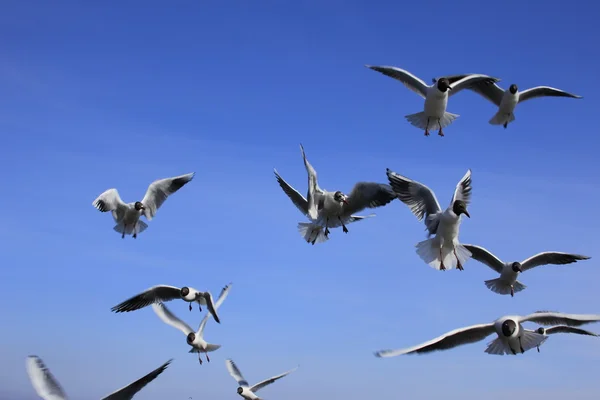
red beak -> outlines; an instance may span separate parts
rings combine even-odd
[[[344,201],[342,202],[348,205],[349,205],[349,202],[345,199],[341,200]]]

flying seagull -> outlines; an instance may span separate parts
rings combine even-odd
[[[490,119],[489,123],[493,125],[502,125],[506,129],[508,124],[515,120],[514,111],[518,104],[534,98],[549,97],[563,97],[581,99],[582,96],[572,94],[562,90],[547,86],[538,86],[519,92],[517,84],[511,84],[507,92],[495,83],[491,81],[477,81],[469,89],[477,93],[497,106],[499,111]],[[455,75],[450,78],[457,79],[462,79],[468,75]]]
[[[548,328],[540,327],[534,331],[537,333],[546,336],[551,334],[562,333],[572,333],[582,335],[586,335],[598,337],[599,335],[593,332],[586,330],[578,328],[562,325],[558,325],[560,326],[556,326]],[[540,352],[538,345],[537,351]]]
[[[286,376],[295,371],[297,367],[279,375],[270,378],[260,382],[250,387],[246,379],[242,375],[239,369],[232,359],[227,359],[225,363],[229,373],[235,379],[239,386],[237,389],[237,393],[246,400],[263,400],[254,393],[259,390]]]
[[[459,270],[463,270],[463,265],[471,255],[468,249],[459,243],[459,229],[461,221],[461,213],[470,218],[467,207],[471,199],[471,170],[469,169],[459,182],[456,188],[450,204],[443,212],[433,191],[423,184],[412,180],[388,169],[386,171],[390,184],[400,200],[409,207],[420,222],[425,217],[425,224],[428,231],[428,237],[435,234],[435,237],[428,239],[417,244],[417,254],[430,266],[438,270],[452,269],[455,265]]]
[[[418,113],[407,115],[405,118],[414,126],[425,130],[425,136],[429,136],[429,130],[439,128],[438,135],[444,136],[443,129],[452,123],[460,115],[446,112],[449,97],[470,86],[478,82],[498,82],[499,79],[486,75],[480,74],[469,74],[463,75],[458,79],[450,79],[447,77],[443,77],[437,80],[433,85],[429,86],[421,79],[407,71],[393,66],[376,66],[366,65],[366,67],[402,82],[406,87],[425,99],[424,107],[424,111]]]
[[[149,226],[139,219],[143,214],[148,221],[152,220],[157,211],[167,198],[193,179],[195,172],[175,177],[156,180],[150,184],[143,199],[139,201],[128,203],[124,203],[121,199],[118,192],[115,188],[108,189],[94,200],[93,206],[102,212],[106,212],[111,211],[113,218],[117,224],[113,229],[122,235],[122,239],[127,235],[133,234],[133,238],[137,238],[137,234],[142,232]]]
[[[552,264],[559,265],[574,263],[580,260],[586,260],[591,258],[587,256],[558,252],[544,252],[536,254],[521,262],[504,262],[486,249],[479,246],[468,244],[462,245],[472,254],[472,258],[488,266],[500,274],[500,278],[484,281],[485,285],[494,292],[503,295],[510,294],[512,297],[517,292],[524,290],[527,287],[517,280],[520,273],[539,266]]]
[[[111,311],[118,313],[123,312],[128,312],[140,309],[148,306],[154,303],[170,301],[176,299],[181,299],[189,303],[189,310],[192,311],[192,303],[198,303],[200,312],[202,310],[201,305],[207,306],[208,310],[213,316],[216,322],[221,323],[218,315],[214,308],[213,298],[210,292],[203,292],[191,287],[185,286],[181,288],[165,285],[156,285],[130,298],[111,308]]]
[[[26,357],[26,367],[31,383],[39,397],[45,400],[66,400],[67,396],[61,386],[41,359],[38,356],[33,355]],[[138,392],[162,373],[173,360],[169,360],[158,368],[139,379],[101,399],[103,400],[131,400]]]
[[[162,302],[152,304],[152,307],[155,312],[163,322],[176,328],[183,332],[186,336],[186,342],[193,348],[188,352],[193,353],[198,353],[198,359],[200,364],[202,364],[201,353],[205,354],[208,362],[211,362],[207,352],[217,351],[222,345],[209,343],[204,340],[203,334],[208,318],[209,314],[206,314],[202,320],[197,331],[196,332],[187,324],[174,315]],[[227,296],[231,286],[231,283],[222,289],[221,293],[214,306],[215,310],[217,310]]]
[[[519,351],[523,353],[542,344],[548,337],[537,332],[524,329],[521,324],[525,322],[534,322],[544,325],[554,325],[561,324],[569,326],[578,326],[589,323],[600,321],[600,315],[572,314],[544,311],[539,311],[525,316],[504,316],[491,323],[475,325],[454,330],[431,340],[413,347],[395,350],[382,350],[375,353],[376,357],[392,357],[405,354],[422,354],[442,350],[447,350],[465,344],[479,342],[495,332],[498,337],[487,345],[485,352],[489,354],[499,355],[510,354],[516,355]]]

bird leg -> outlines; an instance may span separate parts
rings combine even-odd
[[[537,346],[537,350],[539,354],[540,351],[539,346]]]
[[[207,353],[205,353],[207,360],[207,362],[210,362],[210,359]]]
[[[201,366],[203,363],[202,359],[201,358],[201,354],[199,351],[198,355],[198,359]]]
[[[428,127],[429,127],[429,124],[430,118],[427,119],[427,124],[425,130],[425,136],[429,136],[430,135]]]
[[[454,249],[454,254],[457,260],[457,268],[462,271],[464,270],[464,269],[457,255],[455,250]]]
[[[126,238],[125,237],[125,231],[126,229],[124,224],[122,235],[122,239]]]
[[[505,122],[503,125],[503,126],[506,130],[508,123],[509,122]],[[539,352],[539,349],[538,350]]]
[[[439,128],[438,135],[442,137],[444,136],[444,135],[441,125],[440,119],[438,119],[438,124]]]
[[[344,233],[348,233],[348,230],[342,220],[341,217],[338,216],[338,218],[341,224],[342,224],[343,230]]]
[[[134,230],[133,237],[135,240],[137,238],[137,234]]]
[[[200,303],[198,303],[200,313],[201,311],[202,313],[202,308]]]
[[[324,231],[325,236],[328,236],[330,232],[328,228],[328,225],[329,217],[327,217],[326,220],[325,233]]]
[[[189,306],[189,311],[192,311],[192,305],[190,301]]]
[[[513,355],[516,355],[516,353],[514,349],[513,350],[511,346],[510,348]]]
[[[440,270],[445,271],[446,269],[446,267],[444,266],[442,254],[442,250],[441,246],[439,250],[440,258]]]
[[[511,285],[511,297],[514,297],[514,287],[515,286]]]
[[[520,349],[521,353],[524,353],[524,350],[521,343],[521,338],[519,335],[518,340],[519,338]]]

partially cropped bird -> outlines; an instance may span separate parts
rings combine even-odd
[[[446,112],[449,97],[470,86],[477,82],[498,82],[499,79],[486,75],[480,74],[468,74],[462,75],[457,79],[452,79],[448,77],[439,78],[433,85],[429,86],[421,79],[406,70],[391,66],[375,66],[365,65],[369,68],[390,77],[400,81],[409,89],[425,99],[424,106],[424,111],[418,113],[407,115],[405,118],[414,126],[425,130],[425,136],[429,136],[429,130],[439,128],[438,135],[444,136],[443,129],[452,123],[460,115]]]
[[[117,224],[112,228],[116,231],[121,234],[123,239],[126,235],[133,235],[133,238],[137,238],[137,235],[147,229],[148,225],[139,219],[143,214],[149,222],[154,217],[157,211],[169,196],[176,192],[193,179],[195,173],[191,173],[179,176],[157,180],[150,184],[143,199],[139,201],[128,203],[123,203],[116,188],[109,189],[104,192],[93,201],[93,206],[102,212],[112,212],[113,219]]]
[[[45,400],[67,400],[67,396],[61,386],[39,356],[32,355],[27,357],[26,362],[26,367],[31,383],[39,397]],[[168,367],[172,360],[171,359],[156,369],[139,379],[101,399],[103,400],[130,400],[144,387],[155,379]]]
[[[523,261],[504,262],[489,251],[482,247],[470,244],[462,245],[472,254],[472,258],[486,265],[500,274],[500,278],[484,281],[485,285],[492,291],[499,294],[504,295],[510,294],[512,297],[517,292],[524,290],[527,287],[517,280],[518,276],[523,272],[539,266],[552,264],[559,265],[571,264],[581,260],[586,260],[591,258],[583,255],[558,252],[542,252],[530,257]]]
[[[534,331],[537,333],[546,336],[553,334],[560,333],[569,333],[599,337],[600,335],[590,331],[582,329],[564,325],[558,325],[560,326],[555,326],[548,328],[540,327]],[[537,351],[540,352],[538,345]]]
[[[443,212],[433,191],[423,184],[412,180],[388,169],[386,171],[390,184],[400,200],[407,205],[420,222],[425,217],[425,224],[428,231],[428,236],[435,235],[434,237],[420,242],[416,245],[418,255],[429,265],[438,270],[452,269],[456,266],[459,270],[463,270],[463,265],[472,254],[459,242],[459,229],[461,221],[461,213],[470,218],[467,207],[471,199],[471,170],[469,169],[459,182],[449,205]]]
[[[262,400],[255,393],[259,390],[288,375],[297,369],[297,367],[293,369],[260,382],[252,386],[250,386],[232,359],[226,359],[226,366],[231,376],[235,379],[239,386],[237,389],[237,393],[246,400]]]

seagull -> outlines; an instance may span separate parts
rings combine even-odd
[[[44,363],[42,359],[35,355],[31,355],[26,358],[26,367],[31,383],[39,397],[45,400],[66,400],[67,396],[61,386]],[[139,391],[156,378],[165,370],[172,361],[171,359],[150,373],[139,379],[101,399],[104,400],[131,400]]]
[[[485,281],[485,285],[494,292],[503,295],[510,294],[512,298],[515,292],[523,291],[527,287],[517,280],[518,275],[523,272],[536,267],[550,264],[561,265],[574,263],[580,260],[586,260],[591,258],[587,256],[558,252],[542,252],[530,257],[522,262],[504,262],[486,249],[482,247],[469,244],[462,245],[472,254],[472,258],[486,265],[501,274],[499,278]]]
[[[569,326],[579,326],[587,323],[600,322],[600,315],[576,314],[567,314],[558,312],[538,311],[525,316],[504,316],[491,323],[477,325],[456,329],[436,338],[416,346],[397,350],[383,350],[375,353],[375,357],[392,357],[400,355],[416,353],[420,354],[449,349],[465,344],[479,342],[495,332],[498,337],[487,344],[486,353],[497,355],[511,354],[516,355],[518,351],[522,353],[540,345],[548,338],[537,332],[524,329],[521,324],[525,322],[534,322],[544,325],[552,325],[563,324]]]
[[[497,106],[499,111],[490,119],[489,123],[493,125],[502,125],[506,129],[509,123],[515,120],[514,111],[518,104],[530,99],[542,97],[563,97],[581,99],[582,96],[572,94],[562,90],[547,86],[538,86],[519,92],[517,84],[511,84],[507,92],[494,82],[490,81],[476,81],[469,89],[477,93]],[[456,75],[449,77],[455,79],[462,79],[468,75]]]
[[[328,237],[330,223],[335,224],[340,223],[344,232],[348,234],[348,230],[343,221],[366,208],[377,208],[386,205],[397,197],[390,185],[372,182],[357,182],[348,196],[340,191],[331,192],[320,188],[318,184],[317,173],[307,159],[302,145],[300,145],[301,151],[307,172],[308,176],[309,188],[307,199],[308,207],[308,213],[311,219],[316,220],[325,225],[325,230],[324,234]]]
[[[572,333],[576,334],[593,336],[598,337],[599,335],[593,332],[586,330],[578,328],[562,325],[558,325],[560,326],[556,326],[548,328],[540,327],[534,331],[537,333],[546,336],[551,334],[562,333]],[[537,351],[540,352],[538,345]]]
[[[201,354],[204,353],[208,362],[211,362],[207,352],[214,352],[222,346],[218,344],[211,344],[205,341],[203,337],[203,333],[207,322],[209,314],[206,314],[202,320],[197,331],[196,332],[188,325],[175,316],[162,302],[152,304],[152,307],[155,312],[163,322],[180,330],[185,334],[188,345],[193,346],[189,353],[198,353],[198,359],[200,364],[202,364]],[[219,308],[219,307],[227,296],[231,286],[231,283],[222,289],[221,293],[214,306],[215,310]]]
[[[216,322],[221,323],[218,315],[214,308],[213,298],[210,292],[203,292],[188,286],[180,288],[174,286],[162,285],[158,285],[149,288],[143,292],[132,297],[111,308],[111,311],[118,313],[123,312],[128,312],[140,309],[158,302],[165,302],[177,299],[181,299],[189,303],[189,310],[191,311],[193,302],[198,303],[200,312],[202,310],[201,305],[207,306],[208,310],[213,316]]]
[[[93,206],[102,212],[106,212],[111,211],[113,218],[117,224],[113,229],[122,234],[122,239],[127,234],[132,234],[134,239],[149,226],[139,218],[144,215],[148,221],[152,220],[157,211],[167,198],[193,179],[195,172],[175,177],[157,180],[151,183],[143,199],[132,203],[124,203],[121,199],[118,192],[115,188],[108,189],[94,200]]]
[[[366,67],[400,81],[409,89],[416,93],[425,99],[424,107],[424,111],[406,116],[405,118],[414,126],[425,130],[425,136],[429,136],[429,130],[439,127],[438,136],[444,136],[443,129],[452,123],[460,115],[446,112],[446,109],[449,97],[470,86],[478,82],[498,82],[499,79],[486,75],[480,74],[469,74],[463,75],[458,79],[451,80],[447,77],[443,77],[437,80],[433,85],[429,86],[421,79],[407,71],[393,66],[376,66],[366,65]]]
[[[239,369],[232,359],[227,359],[225,362],[230,375],[235,379],[239,386],[237,389],[237,393],[246,400],[263,400],[254,394],[259,390],[286,376],[295,371],[297,367],[279,375],[269,378],[250,387],[248,383],[241,373]]]
[[[400,200],[408,206],[420,222],[425,216],[425,223],[429,238],[433,234],[436,237],[420,242],[416,245],[418,254],[422,260],[437,270],[451,269],[455,266],[462,271],[463,265],[472,254],[458,241],[461,213],[470,218],[467,207],[471,199],[471,170],[469,169],[459,182],[456,188],[450,204],[443,212],[433,191],[423,184],[405,177],[392,171],[388,168],[386,172],[391,186]]]
[[[319,188],[316,179],[316,173],[306,158],[303,146],[300,145],[301,150],[307,171],[309,184],[307,198],[305,198],[279,175],[278,171],[274,170],[277,181],[282,189],[288,196],[299,210],[309,219],[310,223],[298,223],[298,230],[307,242],[313,244],[326,242],[329,238],[329,228],[333,229],[342,226],[345,233],[347,233],[347,224],[376,216],[372,214],[365,216],[359,216],[347,213],[329,220],[324,228],[319,218],[318,209],[318,200],[322,199],[325,192]],[[345,198],[346,203],[350,203],[350,198],[352,194],[348,197],[344,196],[341,192],[336,192],[331,195],[336,196],[338,199]],[[363,193],[360,189],[360,183],[355,186],[353,192],[357,196]],[[358,212],[363,209],[370,206],[368,205],[353,212]],[[359,191],[355,193],[358,185]],[[395,196],[393,192],[389,195]]]

